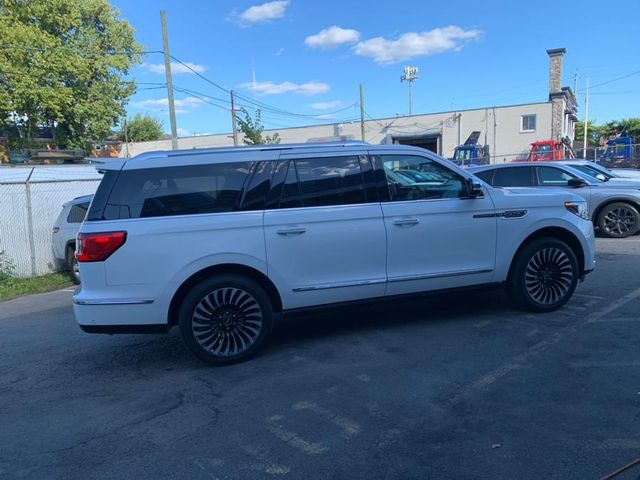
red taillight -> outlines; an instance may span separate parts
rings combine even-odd
[[[91,262],[104,261],[125,243],[127,234],[125,231],[117,231],[115,232],[87,233],[79,233],[77,238],[76,255],[78,262]]]

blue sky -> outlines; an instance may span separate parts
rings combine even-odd
[[[408,86],[400,82],[403,65],[418,66],[421,74],[414,87],[414,114],[499,105],[546,101],[548,93],[548,58],[545,51],[550,48],[566,47],[562,85],[573,86],[573,75],[578,72],[579,117],[584,118],[584,91],[587,75],[592,86],[589,117],[599,122],[640,115],[640,1],[632,0],[617,1],[609,13],[601,2],[509,1],[481,2],[477,1],[344,1],[278,0],[274,1],[136,0],[112,0],[135,29],[138,41],[149,51],[162,50],[159,9],[166,10],[171,54],[217,84],[282,112],[262,111],[267,129],[358,119],[358,84],[365,85],[365,112],[376,119],[408,112]],[[229,132],[228,94],[178,64],[174,72],[178,127],[181,135]],[[169,128],[162,54],[147,54],[143,64],[130,73],[139,84],[139,90],[130,103],[128,113],[149,113],[160,119],[168,132]],[[251,105],[247,100],[239,99],[239,105]],[[251,80],[255,69],[256,83]]]

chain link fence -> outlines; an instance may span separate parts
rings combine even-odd
[[[0,250],[4,264],[11,266],[12,274],[21,277],[42,275],[56,270],[57,266],[52,247],[52,229],[65,203],[79,196],[95,193],[101,177],[92,165],[67,167],[28,167],[0,168]]]

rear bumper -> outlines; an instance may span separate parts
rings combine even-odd
[[[76,321],[84,331],[91,333],[155,333],[159,330],[164,332],[170,328],[168,320],[168,311],[172,293],[167,291],[160,293],[157,285],[134,285],[118,287],[103,287],[95,289],[88,288],[83,283],[73,296],[73,308]]]

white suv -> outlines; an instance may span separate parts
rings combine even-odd
[[[106,172],[79,233],[77,255],[83,284],[74,296],[74,312],[83,331],[95,333],[159,332],[178,324],[186,345],[197,357],[214,364],[232,363],[250,357],[265,343],[275,315],[290,310],[346,302],[482,285],[503,284],[516,303],[533,311],[549,311],[560,307],[572,296],[578,281],[594,268],[594,234],[584,200],[570,192],[494,189],[445,159],[419,148],[350,142],[333,144],[283,145],[148,153],[101,167]]]

